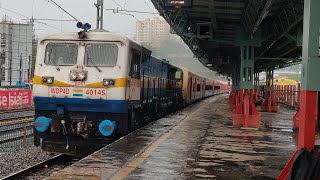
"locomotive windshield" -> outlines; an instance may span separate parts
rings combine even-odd
[[[114,44],[88,44],[86,47],[85,64],[88,66],[109,66],[111,67],[116,66],[118,54],[118,46]]]
[[[46,46],[45,59],[45,64],[50,65],[55,65],[53,66],[62,65],[72,65],[76,64],[77,60],[78,48],[76,44],[66,43],[50,43]]]

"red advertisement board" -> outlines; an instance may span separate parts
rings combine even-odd
[[[0,108],[9,108],[22,107],[31,106],[32,104],[32,91],[30,90],[0,90]]]

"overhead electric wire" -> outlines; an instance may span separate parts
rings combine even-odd
[[[59,21],[60,22],[61,21],[66,22],[75,21],[77,20],[67,19],[34,19],[32,20],[43,21]],[[30,20],[28,19],[21,19],[24,20]]]
[[[132,17],[138,21],[140,22],[142,22],[138,19],[132,14],[130,12],[124,13],[118,12],[121,11],[126,11],[124,10],[125,8],[114,0],[112,0],[116,5],[120,6],[121,10],[117,9],[104,9],[107,10],[111,10],[115,13],[116,12],[120,14],[127,15],[131,16]]]
[[[125,7],[128,2],[128,0],[126,0],[123,6],[124,6],[124,10],[125,8]]]
[[[43,8],[40,9],[35,17],[36,18],[38,18],[40,16],[41,10],[46,9],[46,8],[49,3],[49,1],[48,0],[44,0],[43,2],[42,0],[42,5],[45,1],[46,3]]]
[[[123,9],[125,9],[125,8],[114,0],[112,0],[115,4],[119,6]]]
[[[11,10],[0,6],[0,9],[3,9],[12,13],[18,15],[22,17],[27,18],[31,20],[33,19],[31,18],[30,18],[27,16],[17,12]],[[41,24],[42,24],[55,29],[60,31],[61,30],[55,27],[39,21],[33,21]]]
[[[34,15],[34,4],[35,0],[33,0],[32,5],[32,18]]]
[[[147,0],[143,0],[150,10],[154,13],[153,10],[150,6],[146,1]],[[158,13],[157,12],[157,14],[158,14]]]
[[[75,20],[79,22],[79,20],[70,13],[67,11],[53,0],[49,0],[53,3],[59,8],[71,17]]]
[[[17,12],[11,10],[6,8],[4,8],[1,6],[0,5],[0,9],[3,9],[17,15],[27,18],[30,18],[26,16]]]
[[[159,15],[159,13],[150,12],[142,11],[129,10],[121,9],[105,9],[105,10],[117,12],[121,12],[134,13],[149,14],[155,14]]]
[[[119,14],[128,15],[134,18],[138,21],[141,22],[140,20],[136,18],[133,14],[127,13],[118,12]]]

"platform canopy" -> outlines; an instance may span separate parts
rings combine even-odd
[[[290,66],[299,63],[301,59],[303,19],[303,0],[151,0],[161,15],[165,18],[172,28],[172,32],[180,36],[203,64],[213,70],[218,72],[223,75],[231,76],[235,66],[239,66],[240,62],[240,46],[254,46],[255,68],[255,72],[260,72],[265,70],[267,66],[273,66],[275,69]]]

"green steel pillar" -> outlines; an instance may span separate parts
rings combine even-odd
[[[254,89],[253,79],[254,67],[254,47],[252,46],[242,46],[240,47],[241,51],[241,58],[240,77],[240,89]]]
[[[246,128],[260,128],[260,115],[256,108],[254,104],[255,100],[254,87],[254,80],[253,76],[254,72],[254,46],[240,46],[241,54],[240,76],[240,89],[238,93],[237,100],[239,102],[236,107],[233,114],[233,126],[242,126]]]
[[[229,107],[230,109],[234,109],[238,103],[237,99],[238,93],[240,89],[239,84],[240,79],[239,72],[239,68],[235,68],[233,72],[232,79],[232,90],[229,97]]]
[[[270,66],[266,68],[266,92],[264,93],[265,99],[264,103],[262,104],[261,109],[262,111],[273,112],[278,112],[278,106],[276,100],[275,102],[274,84],[274,68],[271,66]]]
[[[320,82],[319,77],[320,73],[319,71],[320,67],[319,48],[319,38],[320,20],[319,22],[320,13],[319,9],[320,5],[320,0],[304,0],[304,7],[303,30],[302,62],[301,92],[300,93],[300,109],[296,115],[299,120],[298,125],[299,129],[298,142],[298,147],[296,153],[292,157],[277,179],[282,180],[287,179],[294,160],[296,158],[296,154],[300,149],[304,148],[309,151],[313,151],[315,147],[316,125],[316,120],[317,110],[318,112],[318,117],[320,113],[319,102]]]
[[[320,5],[320,0],[305,0],[305,4],[304,19],[303,21],[304,25],[303,33],[302,64],[302,76],[301,80],[302,84],[301,89],[303,90],[307,90],[320,91],[320,80],[319,82],[320,73],[319,69],[320,69],[319,46],[319,35],[320,19],[319,21],[320,13],[319,9]]]
[[[259,81],[259,73],[254,73],[254,89],[257,90],[259,89],[259,84],[260,86]]]
[[[266,91],[269,92],[273,91],[274,90],[273,86],[274,80],[274,71],[273,67],[267,67],[266,70]]]
[[[232,79],[232,85],[234,90],[240,90],[240,75],[239,68],[235,68],[234,71]]]
[[[320,90],[320,79],[319,81],[320,73],[319,42],[319,38],[320,20],[319,22],[320,13],[319,9],[320,5],[320,0],[305,0],[304,3],[303,35],[302,60],[302,68],[300,105],[301,115],[299,119],[299,143],[298,147],[301,148],[305,147],[310,151],[314,149],[315,141],[316,112],[320,110],[318,106],[320,105],[318,98]]]

